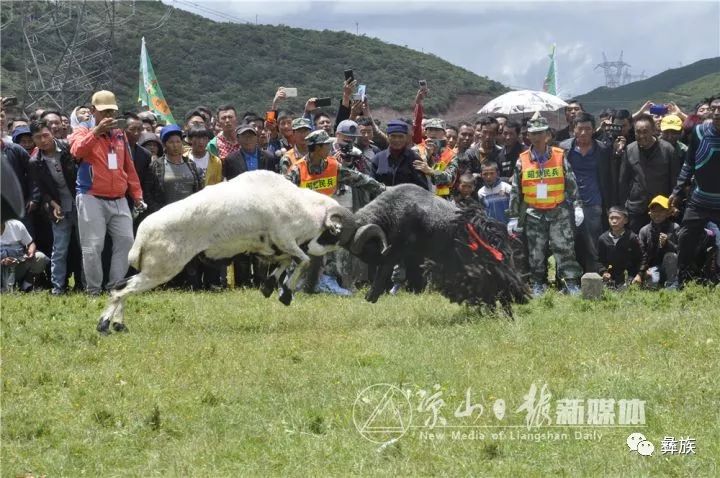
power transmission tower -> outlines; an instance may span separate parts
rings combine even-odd
[[[102,89],[114,89],[112,52],[115,32],[119,26],[128,22],[135,11],[135,1],[127,3],[121,16],[116,11],[116,2],[111,0],[99,1],[79,1],[55,0],[43,2],[23,2],[22,29],[25,42],[25,61],[26,89],[25,108],[27,112],[40,106],[51,107],[66,110],[87,102],[92,92]]]
[[[605,52],[602,53],[604,62],[596,65],[595,70],[599,68],[603,69],[604,71],[606,83],[606,87],[611,88],[615,88],[623,84],[623,77],[627,74],[627,71],[631,65],[628,64],[623,61],[623,54],[622,50],[618,61],[608,61]]]

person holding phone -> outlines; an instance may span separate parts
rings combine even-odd
[[[80,125],[69,138],[71,155],[79,165],[78,172],[76,204],[87,294],[99,295],[102,289],[103,274],[101,258],[107,231],[110,235],[114,244],[108,280],[108,287],[125,277],[128,269],[128,254],[133,242],[132,216],[125,195],[131,196],[135,209],[142,212],[146,208],[141,187],[123,130],[117,128],[115,118],[118,108],[115,96],[112,92],[104,90],[93,94],[91,102],[91,113],[94,117],[96,126],[91,129]]]

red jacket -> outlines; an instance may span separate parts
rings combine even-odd
[[[142,200],[142,190],[123,131],[119,129],[113,129],[110,134],[97,136],[89,129],[85,127],[78,127],[69,138],[72,156],[80,163],[78,171],[77,184],[78,193],[87,193],[108,198],[116,198],[125,197],[128,193],[134,201]],[[108,155],[113,149],[117,157],[117,169],[108,169]]]

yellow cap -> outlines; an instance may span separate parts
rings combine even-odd
[[[666,196],[659,195],[652,199],[652,200],[649,205],[649,209],[654,205],[658,205],[665,209],[669,209],[669,200]]]
[[[683,123],[680,117],[676,115],[672,114],[671,115],[667,115],[663,117],[661,121],[660,126],[661,131],[671,130],[678,131],[682,131],[683,127]]]
[[[114,110],[118,110],[118,108],[115,96],[112,92],[106,90],[102,90],[93,94],[92,98],[91,103],[98,111],[102,111],[110,109]]]

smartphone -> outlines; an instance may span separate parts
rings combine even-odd
[[[315,106],[319,108],[319,107],[330,106],[331,104],[331,100],[330,96],[325,98],[318,98],[315,102]]]
[[[11,96],[3,98],[3,100],[2,105],[5,107],[9,107],[14,106],[18,104],[18,100],[17,97]]]
[[[123,129],[124,130],[127,126],[127,120],[124,118],[118,118],[114,121],[116,122],[115,128]]]
[[[265,120],[270,123],[275,123],[277,118],[277,112],[273,110],[271,111],[267,111],[265,115]]]
[[[419,84],[420,88],[425,89],[427,89],[427,81],[425,80],[419,80]]]
[[[668,113],[668,109],[667,105],[661,104],[657,105],[655,104],[651,104],[649,112],[653,115],[657,115],[660,116],[665,115]]]
[[[354,73],[352,69],[348,69],[344,70],[344,76],[345,80],[350,82],[354,81]]]
[[[297,88],[283,88],[284,91],[286,95],[286,97],[297,97]]]
[[[356,93],[354,94],[352,99],[355,100],[360,101],[364,101],[366,94],[366,85],[359,85]]]

